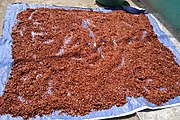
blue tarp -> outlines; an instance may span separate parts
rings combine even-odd
[[[2,32],[2,36],[0,39],[0,96],[2,96],[9,74],[10,75],[12,63],[13,63],[11,46],[12,44],[12,40],[11,36],[12,26],[17,22],[16,20],[16,16],[19,12],[24,10],[28,8],[38,8],[42,7],[49,8],[57,8],[72,9],[91,10],[88,8],[76,8],[57,6],[45,5],[33,4],[19,3],[15,3],[13,4],[9,4],[7,8],[6,14],[4,18],[4,24]],[[158,106],[149,102],[144,98],[142,97],[136,98],[128,97],[126,98],[128,102],[123,106],[119,107],[113,106],[112,108],[105,110],[92,112],[84,116],[76,116],[74,117],[69,115],[63,114],[65,115],[58,115],[57,111],[53,113],[54,114],[48,116],[44,115],[42,117],[36,116],[36,118],[31,118],[31,120],[36,120],[65,119],[75,120],[78,119],[101,119],[106,118],[119,117],[135,113],[136,112],[145,109],[156,109],[169,107],[173,106],[180,105],[180,95],[175,98],[170,100],[162,105],[163,106]],[[175,59],[180,66],[180,53],[169,38],[160,28],[158,24],[151,14],[146,14],[148,17],[155,33],[157,34],[160,41],[162,43],[166,46],[172,51],[175,56]],[[134,8],[130,7],[125,7],[125,6],[119,9],[121,9],[135,14],[138,13],[142,13],[145,11],[143,10],[138,10]],[[2,120],[23,120],[23,118],[21,117],[11,117],[11,115],[1,115],[0,118]],[[111,9],[98,8],[94,9],[90,9],[94,11],[106,12],[110,12],[113,10]]]

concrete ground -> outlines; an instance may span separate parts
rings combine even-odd
[[[64,6],[70,6],[83,7],[94,8],[98,6],[95,4],[95,0],[0,0],[0,36],[2,33],[3,17],[4,17],[6,9],[7,4],[9,3],[20,2],[33,3],[46,4]],[[178,107],[173,107],[160,110],[146,110],[139,112],[135,113],[135,114],[119,118],[113,118],[110,120],[180,120],[180,106],[176,106]],[[170,26],[163,27],[165,26],[160,23],[166,24],[165,23],[158,13],[156,13],[149,9],[149,5],[148,7],[145,3],[138,2],[141,0],[127,0],[130,4],[132,6],[138,7],[136,6],[142,7],[148,9],[151,14],[152,11],[152,14],[160,21],[159,25],[160,24],[162,29],[170,38],[174,43],[176,47],[180,50],[180,42],[174,36],[176,36]]]

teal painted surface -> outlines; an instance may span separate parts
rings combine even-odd
[[[148,0],[146,1],[150,3],[150,6],[151,4],[155,11],[156,12],[158,12],[162,14],[162,15],[172,26],[173,27],[179,32],[180,32],[180,0]]]
[[[95,0],[100,4],[106,6],[113,7],[117,7],[123,5],[123,4],[125,0]]]

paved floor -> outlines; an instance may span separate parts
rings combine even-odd
[[[178,107],[174,107],[160,110],[150,111],[146,110],[139,112],[138,112],[135,114],[124,117],[118,118],[112,118],[111,120],[149,120],[180,120],[180,106],[176,106]],[[94,8],[98,6],[95,4],[95,0],[24,0],[24,2],[29,3],[33,3],[48,4],[53,5],[68,6],[85,7],[89,7]],[[0,36],[2,32],[3,19],[6,9],[6,7],[8,3],[17,2],[22,2],[22,0],[0,0]],[[174,43],[179,49],[180,51],[180,44],[176,38],[174,37],[175,35],[170,33],[169,30],[173,33],[173,29],[172,31],[171,28],[166,26],[168,29],[168,30],[160,23],[163,30],[171,39]],[[139,0],[127,0],[130,4],[132,6],[137,6],[148,8],[148,6],[143,4],[139,3]],[[158,13],[152,13],[163,23],[163,20],[161,21],[161,17],[159,17]]]

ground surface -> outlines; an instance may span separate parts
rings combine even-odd
[[[138,119],[145,120],[179,120],[180,118],[180,107],[178,106],[176,107],[174,107],[161,110],[151,111],[145,111],[139,112],[136,114],[135,114],[128,116],[120,118],[114,118],[111,120],[117,120],[121,119],[126,120],[140,120]],[[89,7],[93,8],[97,7],[95,3],[95,0],[68,0],[64,1],[60,0],[45,0],[47,1],[41,0],[24,0],[24,2],[29,3],[35,3],[48,4],[55,5],[68,6],[85,7]],[[0,34],[1,36],[2,30],[3,19],[6,9],[8,3],[18,2],[22,2],[22,0],[0,0]],[[163,29],[168,35],[175,44],[180,50],[180,44],[168,30],[162,26]],[[132,6],[137,6],[131,1],[135,1],[136,4],[138,0],[128,0],[129,2]],[[159,13],[153,13],[156,15]],[[145,8],[147,7],[145,6],[144,6]]]

